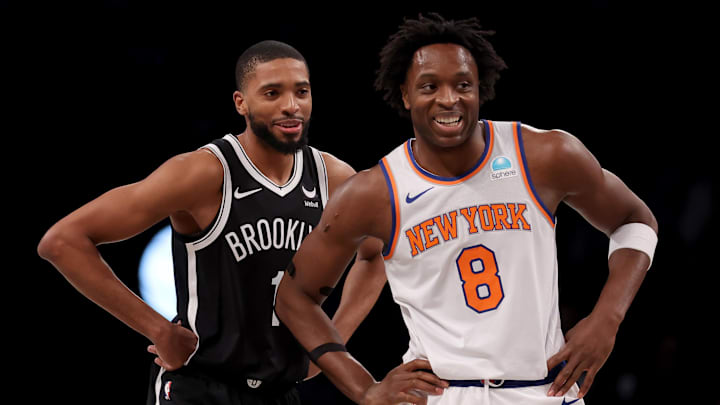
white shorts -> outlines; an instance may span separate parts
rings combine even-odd
[[[584,399],[576,399],[579,389],[576,384],[568,391],[564,397],[548,397],[547,394],[550,388],[551,384],[516,388],[468,387],[450,387],[446,388],[443,394],[435,396],[429,395],[427,405],[544,405],[584,405]]]

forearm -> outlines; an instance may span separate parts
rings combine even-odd
[[[614,252],[609,259],[609,275],[591,315],[604,320],[617,329],[623,320],[646,275],[650,261],[646,254],[636,250],[628,249],[621,249]]]
[[[308,352],[325,343],[345,343],[318,302],[303,292],[291,277],[284,277],[279,287],[275,309],[277,315],[293,334],[300,343]],[[327,352],[320,357],[317,364],[328,378],[349,398],[360,404],[364,394],[375,381],[371,375],[348,352]]]
[[[340,303],[333,317],[333,322],[343,341],[347,343],[359,326],[367,316],[378,299],[387,280],[385,275],[382,255],[378,256],[370,260],[357,260],[348,273],[343,289]]]
[[[55,267],[79,292],[136,331],[152,341],[159,335],[169,322],[145,303],[117,278],[109,266],[102,258],[96,247],[90,239],[79,234],[74,234],[70,229],[62,232],[52,229],[45,236],[38,246],[38,252],[40,256],[52,263]]]

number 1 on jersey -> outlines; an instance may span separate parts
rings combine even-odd
[[[272,326],[279,326],[280,324],[279,319],[278,319],[274,310],[277,294],[278,288],[281,281],[285,273],[282,269],[271,281],[271,282],[275,287],[273,302],[272,320],[271,321]]]
[[[467,305],[478,313],[489,311],[496,309],[504,298],[504,293],[498,271],[497,261],[493,251],[482,245],[477,245],[463,249],[456,260],[456,263],[462,283],[463,291]]]

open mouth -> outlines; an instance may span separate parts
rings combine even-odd
[[[463,118],[461,114],[457,113],[442,113],[432,118],[436,123],[444,127],[450,127],[450,128],[459,126]]]
[[[272,124],[282,132],[286,134],[295,134],[300,133],[302,129],[303,121],[296,119],[289,119],[285,120],[277,121]]]

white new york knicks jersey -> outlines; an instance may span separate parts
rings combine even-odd
[[[410,336],[409,350],[403,358],[406,362],[416,358],[427,358],[437,376],[446,379],[496,379],[537,380],[547,376],[546,362],[564,343],[559,316],[554,218],[535,194],[525,161],[519,122],[495,122],[482,120],[486,146],[482,157],[468,173],[454,178],[441,177],[425,171],[413,158],[412,139],[398,147],[379,162],[389,187],[393,212],[392,240],[384,252],[387,277],[395,300],[399,305]]]

